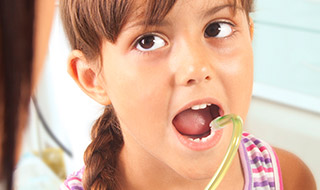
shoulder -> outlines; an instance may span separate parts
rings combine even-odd
[[[289,190],[292,189],[301,189],[316,190],[316,186],[314,178],[311,172],[304,162],[299,158],[295,155],[289,152],[282,149],[276,148],[274,148],[279,160],[281,169],[284,188]]]

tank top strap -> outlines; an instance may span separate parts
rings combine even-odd
[[[270,145],[263,141],[254,137],[254,136],[249,133],[245,132],[242,135],[242,139],[239,148],[239,153],[243,170],[244,172],[245,183],[244,190],[283,190],[282,178],[281,171],[278,158],[276,154]]]
[[[66,180],[65,180],[63,184],[61,184],[60,189],[61,190],[84,190],[82,180],[83,175],[85,168],[84,166],[81,170],[75,172],[68,176]]]

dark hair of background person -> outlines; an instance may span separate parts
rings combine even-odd
[[[13,183],[13,172],[18,156],[18,142],[21,141],[21,135],[23,132],[27,120],[31,91],[31,86],[33,47],[34,16],[35,4],[35,0],[1,0],[0,3],[0,147],[0,184],[6,184],[6,189],[12,189]]]

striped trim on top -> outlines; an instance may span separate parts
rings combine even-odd
[[[242,165],[244,171],[245,177],[245,190],[252,190],[250,189],[259,190],[283,190],[282,183],[281,172],[279,166],[278,158],[270,145],[269,145],[263,141],[256,138],[252,135],[246,132],[244,132],[242,136],[242,140],[239,149]]]
[[[82,180],[82,178],[85,168],[84,166],[82,169],[69,175],[62,185],[60,186],[60,190],[84,190]]]

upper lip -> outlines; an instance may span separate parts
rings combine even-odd
[[[220,109],[220,111],[223,115],[224,111],[222,104],[217,100],[213,98],[202,98],[204,99],[199,99],[191,101],[186,104],[179,109],[178,110],[174,115],[174,117],[178,115],[180,113],[186,110],[191,108],[192,106],[204,104],[210,104],[214,105],[213,104],[217,105]]]

